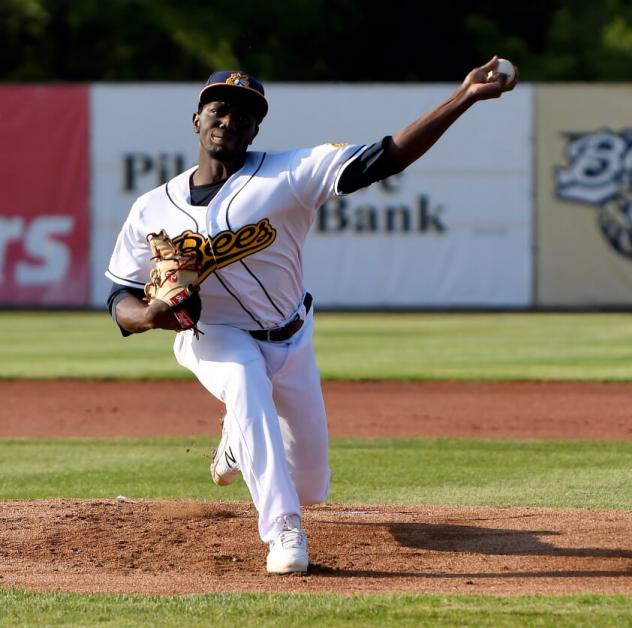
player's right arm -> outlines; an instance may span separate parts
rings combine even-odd
[[[112,317],[119,327],[124,336],[136,333],[140,333],[154,329],[163,329],[180,331],[181,328],[170,307],[164,301],[154,300],[149,304],[142,299],[143,292],[137,289],[113,283],[107,304]]]
[[[108,309],[124,336],[154,329],[181,330],[178,322],[168,304],[155,299],[150,305],[144,299],[144,287],[152,269],[151,253],[145,234],[150,231],[143,219],[145,206],[140,198],[133,206],[119,234],[105,275],[113,282],[107,302]]]

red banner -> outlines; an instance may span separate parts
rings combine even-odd
[[[0,305],[89,305],[89,236],[89,205],[88,88],[84,86],[0,86],[0,179],[2,190],[0,201]]]

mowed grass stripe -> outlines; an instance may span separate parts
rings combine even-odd
[[[488,380],[549,379],[632,381],[632,320],[628,314],[510,313],[478,314],[436,313],[404,313],[398,314],[316,313],[315,346],[323,379],[484,379]],[[123,339],[106,312],[67,313],[61,312],[0,312],[0,378],[181,378],[192,376],[176,364],[172,354],[173,333],[157,331]]]
[[[466,626],[489,627],[515,627],[532,626],[557,627],[632,626],[632,598],[625,596],[572,595],[564,596],[523,596],[503,597],[455,595],[414,595],[410,594],[341,596],[332,594],[278,594],[229,594],[169,596],[84,595],[57,593],[35,593],[17,590],[0,591],[0,621],[3,626],[115,626],[119,628],[142,626],[186,626],[192,628],[199,626],[229,627],[240,626],[274,627],[295,626],[424,626],[441,627]]]
[[[409,438],[405,439],[333,439],[331,443],[332,479],[330,501],[341,503],[394,503],[628,509],[632,508],[632,441],[524,441],[433,438]],[[242,479],[229,487],[218,488],[209,481],[208,470],[213,440],[204,438],[153,438],[149,439],[0,439],[0,499],[87,498],[113,498],[119,495],[136,498],[249,500],[248,494]]]

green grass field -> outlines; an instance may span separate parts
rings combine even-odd
[[[264,594],[201,595],[162,597],[151,596],[38,594],[22,591],[0,591],[0,621],[2,626],[92,626],[122,628],[141,626],[160,626],[177,628],[254,626],[280,628],[294,626],[333,627],[345,626],[380,627],[386,626],[435,627],[473,626],[490,628],[535,626],[557,628],[568,628],[602,626],[623,627],[632,625],[629,599],[624,596],[571,595],[562,597],[548,596],[517,596],[513,597],[416,595],[358,595],[351,597],[335,595],[272,595]]]
[[[315,346],[323,379],[469,379],[508,380],[515,379],[632,381],[632,316],[627,314],[525,314],[511,313],[489,314],[342,314],[316,313]],[[122,339],[107,313],[38,313],[0,312],[0,379],[77,377],[114,378],[178,378],[191,376],[175,363],[171,350],[173,334],[159,331]]]
[[[632,318],[623,314],[318,314],[315,344],[324,379],[555,379],[632,381]],[[331,446],[332,502],[575,507],[631,510],[632,506],[632,442],[524,441],[411,438],[407,439],[334,439]],[[299,624],[311,626],[632,626],[632,598],[625,596],[583,595],[514,597],[423,595],[262,595],[120,596],[37,593],[0,589],[0,626],[287,626]],[[0,499],[42,499],[54,497],[114,497],[120,494],[139,498],[248,499],[243,482],[223,490],[208,484],[207,473],[210,438],[154,438],[150,439],[0,439]],[[73,377],[128,378],[188,377],[171,356],[171,333],[161,332],[122,339],[105,313],[36,313],[0,312],[0,379]]]
[[[414,503],[459,505],[534,506],[621,509],[632,509],[632,442],[470,440],[439,438],[379,439],[339,439],[332,439],[330,451],[332,472],[331,501],[342,503]],[[215,487],[208,480],[209,455],[213,442],[203,438],[152,438],[142,439],[0,439],[0,499],[89,498],[113,498],[119,495],[139,498],[245,500],[249,497],[241,479],[229,487]]]

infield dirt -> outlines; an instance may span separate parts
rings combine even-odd
[[[269,576],[264,571],[266,548],[257,538],[255,510],[248,504],[235,502],[121,501],[105,500],[0,501],[0,586],[49,590],[169,594],[232,591],[306,592],[325,591],[344,593],[392,591],[507,594],[590,592],[632,594],[632,512],[564,509],[327,504],[306,509],[305,518],[312,563],[307,575]],[[583,438],[632,439],[628,408],[632,385],[584,383],[324,383],[324,390],[333,436],[444,436],[532,438]],[[0,382],[4,405],[0,436],[122,436],[219,434],[220,404],[211,400],[195,382],[138,382]],[[177,411],[182,399],[201,411],[187,418]],[[164,410],[159,416],[154,410],[157,404]]]

